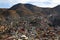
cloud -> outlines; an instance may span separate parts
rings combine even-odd
[[[52,7],[50,8],[57,6],[59,3],[60,5],[60,1],[55,0],[57,1],[53,0],[41,0],[39,1],[35,1],[37,2],[31,1],[30,2],[30,3],[40,7]]]
[[[12,4],[21,3],[28,3],[41,7],[53,7],[59,4],[60,4],[60,0],[11,0],[13,1],[9,0]]]
[[[14,4],[19,3],[28,3],[26,2],[30,0],[9,0],[9,2]]]
[[[60,4],[60,0],[52,0],[52,3]]]
[[[52,8],[56,6],[57,4],[54,5],[54,4],[47,2],[36,3],[38,2],[34,3],[31,4],[41,7],[48,7]]]
[[[5,5],[10,6],[10,7],[18,3],[28,3],[41,7],[53,7],[59,4],[60,4],[60,0],[0,0],[0,6],[3,6],[4,5],[5,7]],[[8,4],[9,4],[10,5],[8,5]],[[2,4],[3,4],[3,5],[2,5]]]

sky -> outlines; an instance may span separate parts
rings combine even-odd
[[[60,0],[0,0],[0,8],[9,8],[18,3],[23,3],[23,4],[27,3],[35,5],[41,7],[50,7],[50,8],[54,7],[58,5],[60,5]]]

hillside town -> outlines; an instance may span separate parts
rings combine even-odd
[[[8,22],[7,21],[3,22],[1,21],[1,24],[0,24],[0,40],[60,40],[60,27],[58,26],[57,27],[50,26],[46,24],[48,20],[45,18],[46,20],[43,20],[44,18],[41,18],[41,17],[32,17],[33,19],[32,20],[28,20],[28,19],[31,19],[31,18],[29,18],[25,20],[23,17],[22,19],[20,18],[21,20],[15,20],[13,19],[13,20],[11,19],[12,21],[8,24]],[[27,20],[27,21],[26,21]]]

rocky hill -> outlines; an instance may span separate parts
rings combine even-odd
[[[38,28],[42,28],[45,29],[49,27],[53,27],[56,28],[60,26],[60,5],[57,6],[53,8],[46,8],[38,7],[34,5],[30,4],[24,4],[18,3],[20,4],[17,4],[8,9],[4,9],[0,8],[0,34],[3,35],[1,38],[2,39],[4,39],[4,37],[3,36],[6,35],[8,35],[6,34],[12,35],[13,31],[12,33],[11,30],[16,30],[14,31],[19,30],[17,29],[22,27],[26,29],[30,29],[32,27]]]

